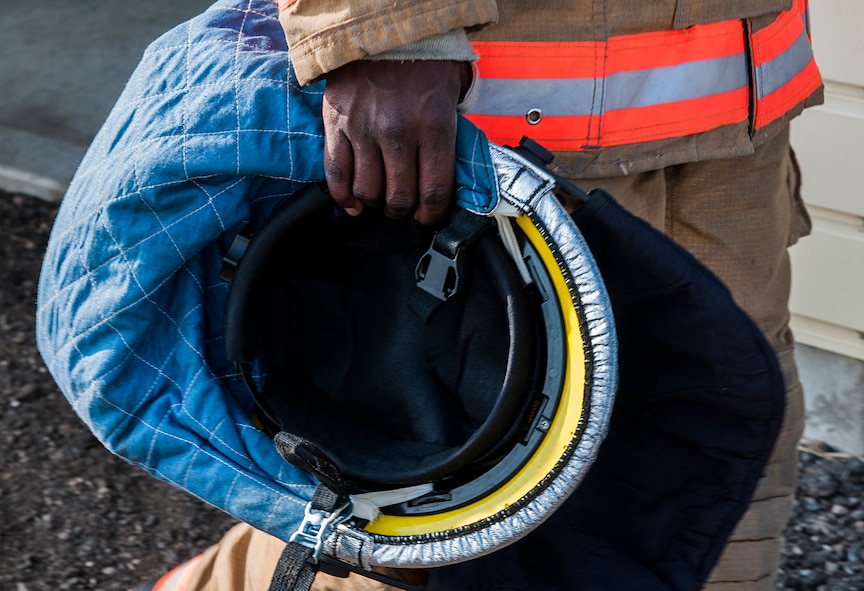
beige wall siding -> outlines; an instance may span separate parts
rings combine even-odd
[[[791,250],[793,262],[792,324],[799,342],[864,361],[864,2],[860,0],[816,0],[811,3],[811,28],[815,53],[826,84],[826,103],[808,111],[792,125],[792,141],[802,166],[804,178],[803,193],[813,219],[813,234]]]

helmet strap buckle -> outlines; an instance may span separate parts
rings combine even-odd
[[[459,276],[458,262],[459,258],[459,252],[452,258],[438,251],[433,243],[424,255],[420,258],[415,271],[415,275],[418,287],[429,294],[442,301],[448,300],[458,290]]]
[[[307,561],[317,565],[324,540],[333,528],[350,517],[351,513],[351,504],[350,499],[343,500],[337,497],[337,504],[330,510],[316,507],[315,498],[306,505],[303,520],[298,528],[289,539],[289,543],[298,544],[312,551]]]
[[[292,535],[281,556],[268,591],[309,591],[316,574],[319,570],[334,577],[347,578],[351,572],[406,591],[423,591],[424,586],[416,586],[380,573],[353,566],[321,553],[325,538],[340,524],[352,517],[352,504],[350,498],[336,493],[322,483],[316,489],[311,500],[306,504],[303,521]]]

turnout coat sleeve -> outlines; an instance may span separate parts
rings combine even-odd
[[[110,451],[263,531],[287,541],[296,530],[316,484],[310,475],[284,461],[267,435],[249,418],[255,404],[227,356],[224,338],[224,310],[230,285],[219,276],[222,263],[237,232],[259,225],[281,201],[311,183],[324,182],[321,102],[324,84],[298,85],[291,66],[273,0],[219,0],[203,13],[165,33],[148,48],[81,163],[59,209],[40,274],[36,321],[38,347],[60,390],[97,439]],[[456,202],[486,214],[494,205],[494,180],[487,144],[474,127],[462,119],[457,147]]]
[[[746,156],[784,127],[806,107],[823,102],[821,79],[810,46],[806,0],[598,0],[440,0],[276,0],[298,81],[304,85],[349,62],[361,59],[466,59],[476,63],[472,102],[465,115],[497,144],[512,145],[527,135],[554,152],[559,170],[571,178],[591,179],[639,173],[693,161]],[[452,32],[469,32],[457,43]]]
[[[280,21],[285,32],[297,78],[301,84],[307,84],[344,64],[460,28],[471,30],[484,27],[495,22],[498,14],[496,0],[400,0],[386,3],[379,0],[279,0]]]

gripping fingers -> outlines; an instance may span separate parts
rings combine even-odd
[[[353,195],[354,161],[354,154],[349,140],[339,130],[332,133],[325,133],[324,165],[325,177],[332,197],[337,205],[344,208],[349,215],[357,215],[363,210],[363,203]]]
[[[456,121],[454,117],[450,133],[443,132],[431,142],[422,144],[418,161],[418,167],[419,203],[414,217],[421,224],[432,226],[437,225],[444,221],[450,208],[453,196],[455,171],[455,153]],[[447,129],[445,124],[437,129]]]

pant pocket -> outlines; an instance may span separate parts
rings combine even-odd
[[[787,246],[791,246],[796,243],[799,239],[810,234],[812,229],[812,222],[801,194],[801,172],[800,167],[793,149],[790,146],[789,155],[787,177],[787,185],[789,190],[790,206],[790,219],[789,232],[787,240]]]

